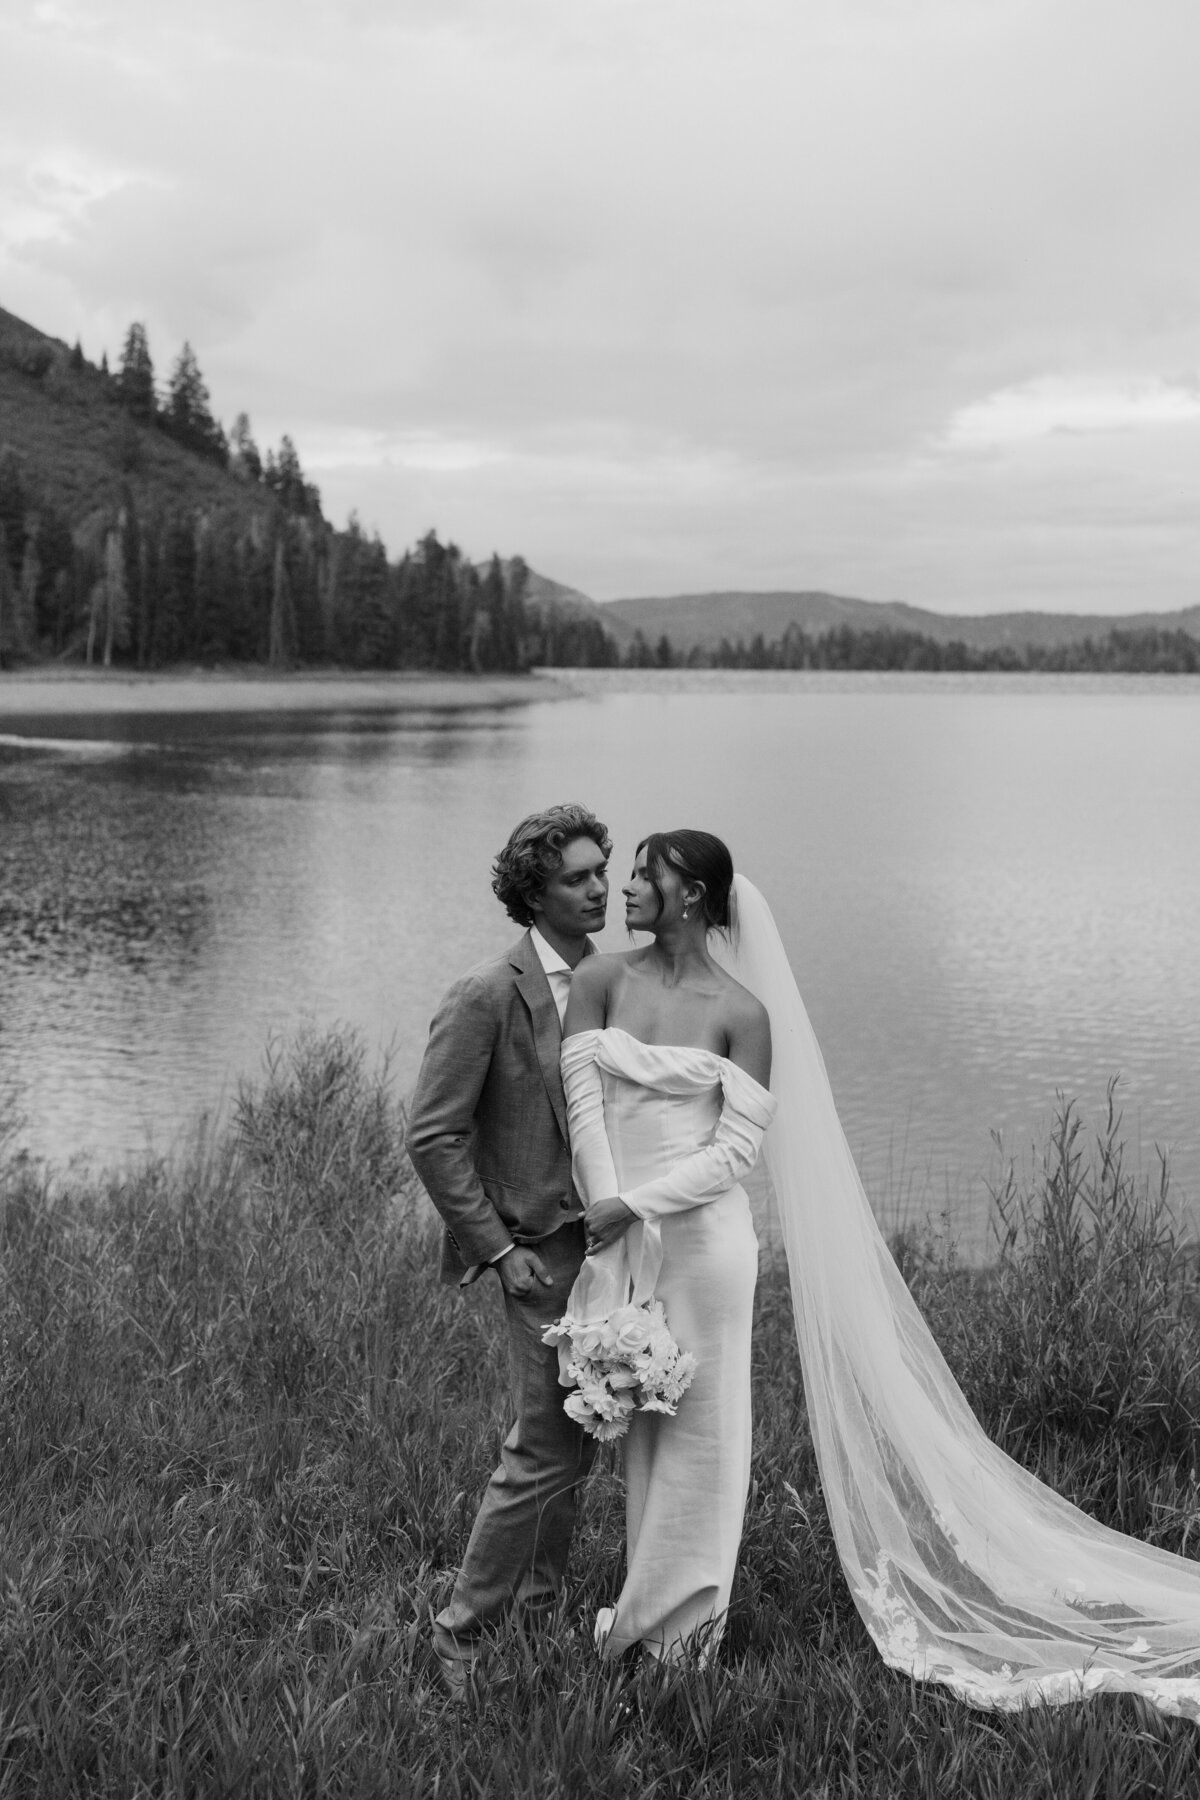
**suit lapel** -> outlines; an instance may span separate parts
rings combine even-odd
[[[517,973],[515,984],[530,1014],[536,1050],[547,1092],[564,1141],[569,1142],[565,1103],[560,1070],[561,1028],[556,1005],[544,970],[531,941],[531,934],[527,932],[514,948],[510,960]]]

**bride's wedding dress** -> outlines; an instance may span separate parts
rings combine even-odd
[[[615,1609],[604,1609],[596,1629],[607,1655],[641,1642],[652,1656],[671,1658],[690,1648],[704,1656],[714,1648],[729,1603],[750,1475],[750,1334],[758,1248],[742,1178],[752,1168],[775,1103],[759,1084],[729,1060],[702,1049],[646,1045],[617,1027],[578,1033],[564,1041],[562,1058],[576,1185],[591,1200],[619,1193],[640,1220],[603,1253],[587,1258],[569,1306],[575,1317],[601,1317],[624,1300],[628,1280],[637,1299],[659,1298],[676,1341],[697,1356],[697,1370],[675,1416],[635,1412],[625,1442],[627,1573]]]
[[[859,1612],[886,1662],[911,1677],[938,1681],[972,1704],[1001,1709],[1070,1701],[1099,1692],[1135,1692],[1164,1712],[1200,1720],[1200,1565],[1105,1528],[1038,1481],[990,1442],[958,1389],[876,1226],[837,1114],[820,1053],[769,909],[754,886],[738,875],[734,883],[735,928],[729,947],[710,939],[713,954],[767,1006],[773,1031],[772,1093],[779,1109],[764,1143],[788,1260],[811,1432],[838,1554]],[[630,1564],[647,1574],[618,1604],[616,1630],[638,1635],[621,1609],[654,1615],[653,1582],[668,1569],[680,1593],[687,1584],[686,1566],[705,1539],[707,1508],[692,1506],[685,1529],[654,1512],[646,1500]],[[687,1285],[687,1242],[671,1276],[672,1222],[684,1225],[712,1210],[719,1185],[692,1212],[662,1213],[672,1192],[670,1178],[646,1185],[652,1208],[625,1253],[637,1264],[641,1293],[671,1279],[668,1319],[681,1346],[713,1358],[713,1346],[689,1344],[678,1311]],[[766,1119],[766,1096],[758,1089],[758,1124],[730,1104],[731,1065],[722,1063],[721,1099],[712,1142],[676,1166],[716,1185],[750,1150]],[[726,1366],[730,1397],[688,1426],[693,1387],[668,1425],[697,1434],[691,1467],[707,1469],[698,1434],[705,1433],[714,1469],[745,1441],[749,1410]],[[585,1131],[594,1143],[598,1118],[620,1167],[638,1115],[659,1109],[590,1079]],[[609,1030],[565,1041],[564,1068],[583,1037],[605,1040],[591,1051],[620,1059],[619,1034]],[[730,1364],[745,1327],[716,1329],[716,1359]],[[584,1173],[584,1194],[631,1196],[617,1181],[596,1187]],[[729,1590],[709,1585],[713,1618]],[[729,1318],[749,1304],[744,1298],[723,1303]],[[709,1307],[701,1305],[697,1329],[709,1333]],[[662,1237],[662,1268],[654,1271],[656,1230]],[[663,1058],[705,1057],[707,1052],[659,1052]],[[652,1500],[658,1469],[651,1458],[647,1480]],[[733,1505],[722,1499],[722,1520],[733,1519]]]

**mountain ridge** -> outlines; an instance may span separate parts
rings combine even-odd
[[[677,654],[695,648],[716,649],[723,639],[748,643],[759,633],[768,643],[783,636],[790,624],[815,637],[844,625],[856,631],[886,630],[918,634],[942,644],[961,642],[976,650],[1053,646],[1106,637],[1111,631],[1179,630],[1200,640],[1200,604],[1175,611],[1152,611],[1117,615],[1040,612],[1030,609],[976,615],[946,614],[900,602],[875,602],[819,590],[760,590],[732,589],[693,594],[635,597],[595,603],[602,622],[617,621],[630,638],[637,630],[652,645],[665,633]]]

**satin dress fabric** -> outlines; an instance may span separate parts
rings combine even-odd
[[[736,1065],[705,1049],[646,1045],[617,1028],[608,1028],[567,1039],[562,1054],[576,1182],[586,1199],[618,1193],[640,1217],[623,1239],[631,1286],[652,1287],[677,1343],[697,1357],[697,1371],[674,1416],[636,1412],[625,1440],[627,1572],[617,1603],[597,1620],[597,1640],[608,1656],[640,1643],[655,1658],[710,1654],[721,1634],[733,1583],[749,1484],[751,1440],[750,1341],[758,1246],[743,1178],[752,1168],[775,1105],[770,1095]],[[589,1274],[587,1263],[577,1288],[585,1303]]]

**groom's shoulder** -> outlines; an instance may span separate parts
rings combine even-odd
[[[445,1002],[459,996],[501,993],[510,988],[517,974],[525,968],[529,953],[529,931],[502,951],[484,958],[457,976],[445,993]]]

